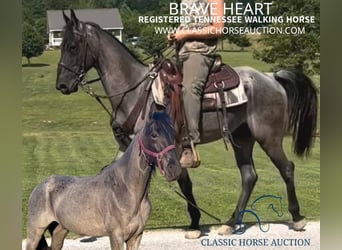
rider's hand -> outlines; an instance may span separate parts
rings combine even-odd
[[[167,36],[168,42],[168,46],[172,46],[175,40],[174,39],[174,33],[169,33]]]

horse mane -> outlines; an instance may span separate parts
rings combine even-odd
[[[126,45],[118,40],[114,35],[107,31],[103,29],[96,23],[87,21],[88,22],[78,21],[81,23],[86,26],[87,25],[91,26],[101,33],[105,34],[111,38],[115,42],[118,44],[127,52],[137,61],[141,64],[145,66],[146,66],[137,56],[132,53]],[[72,29],[73,29],[73,24],[71,23],[69,23],[65,25],[63,29],[63,41],[69,41],[75,38],[73,36],[74,33]]]
[[[121,45],[125,50],[127,52],[137,61],[141,64],[145,66],[146,66],[136,55],[132,53],[126,45],[118,40],[114,35],[107,31],[101,28],[98,24],[91,22],[83,22],[83,24],[92,26],[93,27],[99,31],[102,32],[110,37],[117,43]]]

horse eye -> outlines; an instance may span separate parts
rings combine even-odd
[[[153,132],[151,135],[152,139],[157,139],[158,137],[158,133],[157,132]]]
[[[77,48],[75,44],[71,44],[70,47],[71,50],[76,50],[76,48]]]

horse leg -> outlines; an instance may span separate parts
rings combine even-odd
[[[282,145],[282,139],[279,137],[277,141],[275,138],[270,138],[270,139],[260,144],[263,149],[270,158],[279,171],[281,176],[283,179],[286,185],[288,200],[288,209],[292,216],[293,222],[293,229],[297,231],[303,230],[306,224],[305,217],[300,214],[300,209],[295,190],[294,177],[294,172],[295,166],[293,162],[288,160],[283,150]]]
[[[246,209],[247,203],[250,197],[254,187],[257,181],[257,175],[255,170],[252,156],[255,139],[251,135],[250,131],[247,126],[242,126],[232,134],[234,141],[232,144],[238,168],[239,168],[241,177],[242,185],[242,190],[236,207],[231,217],[226,224],[221,227],[218,232],[221,235],[227,235],[232,234],[236,224],[242,221],[243,213],[241,214],[240,212]]]
[[[46,228],[45,227],[33,228],[28,226],[27,233],[26,246],[26,250],[33,250],[40,249],[45,250],[49,249],[47,244],[39,247],[38,246],[40,242],[40,240],[41,242],[43,237],[45,241],[45,237],[43,235]],[[46,241],[45,242],[46,244]]]
[[[52,234],[51,249],[54,250],[58,250],[62,249],[64,241],[65,238],[68,232],[69,231],[65,229],[59,224],[60,225],[56,226]]]
[[[32,249],[43,250],[48,250],[50,249],[48,245],[44,236],[44,232],[45,232],[47,228],[49,231],[52,236],[52,232],[56,226],[57,223],[54,221],[51,222],[52,218],[48,218],[40,216],[42,213],[43,215],[45,211],[40,209],[31,211],[31,206],[29,206],[28,220],[27,227],[27,233],[26,250]]]
[[[127,243],[127,248],[125,249],[130,250],[138,250],[142,237],[143,233],[142,231],[140,234],[135,237],[130,238],[126,243]]]
[[[48,250],[51,248],[49,248],[45,238],[43,234],[42,236],[37,247],[37,249],[42,250]],[[53,232],[58,225],[58,223],[54,221],[54,222],[51,223],[48,227],[49,232],[52,237]]]
[[[192,205],[196,205],[196,202],[193,195],[192,188],[192,183],[187,170],[186,169],[182,169],[182,170],[179,180],[178,178],[178,183],[181,190],[186,199],[192,203],[192,204],[190,204],[188,201],[187,205],[187,209],[191,218],[191,224],[188,231],[185,236],[186,238],[191,239],[199,238],[201,234],[200,230],[199,229],[200,212],[197,208]]]
[[[118,237],[118,235],[114,233],[112,233],[109,235],[111,250],[124,250],[124,241],[122,237]]]

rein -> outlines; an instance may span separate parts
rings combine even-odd
[[[139,134],[138,140],[138,144],[139,150],[143,152],[146,160],[149,165],[153,164],[147,160],[146,155],[156,158],[158,168],[161,174],[164,175],[165,173],[161,166],[161,161],[164,155],[169,151],[176,148],[174,144],[168,146],[161,151],[157,153],[148,149],[144,146],[140,136]],[[173,186],[169,184],[170,189],[175,192],[178,196],[185,200],[187,203],[203,212],[204,213],[218,222],[221,223],[221,220],[217,217],[211,214],[205,210],[201,208],[189,200],[182,194]]]
[[[217,217],[211,214],[205,210],[201,208],[197,205],[192,202],[188,199],[181,193],[177,190],[178,189],[169,183],[169,186],[171,190],[175,192],[178,196],[185,200],[187,203],[201,211],[218,222],[221,223],[221,220]]]
[[[92,97],[94,97],[97,101],[104,109],[108,114],[111,120],[111,122],[115,122],[116,118],[116,114],[125,95],[139,86],[145,82],[146,82],[142,96],[135,105],[132,114],[129,115],[129,119],[122,125],[116,126],[115,131],[119,130],[118,134],[124,133],[129,134],[133,127],[140,112],[142,111],[142,117],[144,117],[145,108],[147,97],[151,87],[154,80],[158,75],[161,65],[164,60],[159,60],[144,74],[142,78],[137,81],[133,86],[127,86],[127,88],[122,90],[118,93],[110,95],[100,95],[94,92],[92,88],[89,85],[102,79],[101,77],[91,80],[86,80],[87,53],[89,52],[95,61],[96,62],[95,57],[92,52],[88,43],[86,25],[85,23],[81,32],[75,33],[81,37],[81,49],[79,56],[81,63],[78,70],[76,70],[62,62],[61,61],[58,65],[71,72],[77,76],[77,79],[75,81],[76,85],[81,87],[83,91]],[[102,101],[101,99],[110,99],[119,96],[120,100],[118,98],[118,106],[111,112]],[[142,99],[143,98],[142,102],[138,102]]]
[[[88,24],[84,24],[81,32],[77,32],[75,33],[81,37],[81,42],[82,42],[80,55],[81,63],[78,70],[76,70],[62,62],[61,61],[58,65],[71,72],[77,76],[76,84],[81,87],[83,91],[92,97],[94,97],[105,110],[113,121],[115,121],[115,114],[113,118],[113,112],[110,111],[102,101],[101,99],[110,99],[114,97],[120,96],[124,97],[127,93],[135,89],[147,80],[149,81],[146,85],[145,92],[148,92],[154,80],[158,75],[161,65],[164,59],[157,61],[141,79],[136,82],[133,86],[123,90],[117,93],[110,95],[100,95],[94,92],[92,88],[88,85],[101,80],[101,76],[97,78],[90,80],[86,80],[86,73],[87,54],[88,50],[95,61],[95,57],[91,51],[87,39],[88,35],[86,25]],[[167,47],[161,51],[160,54],[164,53],[169,47]],[[117,106],[116,110],[120,107],[121,100],[118,107]],[[145,58],[144,61],[145,61],[150,58]],[[168,54],[169,54],[173,51],[171,50]],[[131,129],[127,129],[128,132]]]
[[[145,158],[149,164],[153,164],[152,163],[148,161],[146,155],[156,158],[158,168],[162,175],[165,175],[165,173],[162,167],[161,166],[161,162],[164,155],[169,151],[176,148],[174,144],[172,144],[166,147],[161,151],[159,152],[155,152],[148,149],[144,146],[140,136],[139,134],[138,140],[138,144],[139,148],[144,154]]]
[[[101,80],[101,78],[97,78],[92,80],[86,81],[88,80],[82,79],[79,83],[83,90],[88,94],[93,97],[96,97],[104,99],[109,99],[117,96],[124,95],[138,87],[142,83],[149,78],[153,80],[158,76],[158,72],[160,68],[161,62],[154,65],[153,66],[145,75],[130,88],[127,89],[115,94],[109,96],[107,95],[101,95],[97,94],[93,91],[89,85],[93,83]]]

